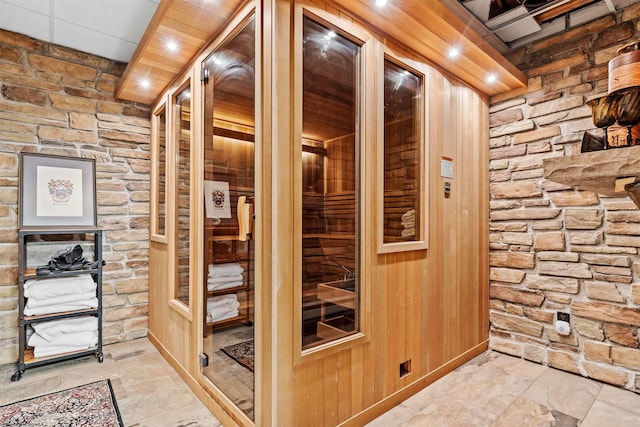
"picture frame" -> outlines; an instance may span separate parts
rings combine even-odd
[[[19,192],[19,228],[46,228],[95,227],[97,223],[95,159],[69,157],[36,153],[20,152]]]

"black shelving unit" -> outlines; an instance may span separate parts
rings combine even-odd
[[[102,230],[91,228],[57,228],[53,229],[19,229],[18,234],[18,242],[19,318],[19,353],[18,368],[12,377],[12,381],[19,381],[26,370],[32,368],[56,363],[90,355],[95,355],[99,363],[103,363],[102,341]],[[98,302],[98,308],[40,315],[28,316],[24,314],[25,304],[24,285],[27,280],[35,278],[45,280],[49,278],[57,278],[75,275],[90,274],[96,284],[96,294]],[[26,335],[28,325],[68,318],[85,317],[89,316],[96,317],[98,321],[98,340],[95,348],[74,352],[38,358],[34,357],[32,350],[28,348]],[[44,276],[37,276],[36,268],[27,266],[27,254],[28,240],[37,237],[43,238],[49,242],[58,242],[62,244],[74,244],[87,241],[77,238],[83,235],[93,235],[94,256],[97,266],[91,269],[71,271],[56,271]]]

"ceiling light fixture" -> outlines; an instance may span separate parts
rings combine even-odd
[[[451,47],[448,52],[448,57],[452,59],[453,59],[459,56],[460,55],[460,51],[459,48],[455,47]]]
[[[151,85],[149,80],[147,79],[141,79],[139,83],[143,88],[149,88]]]
[[[497,77],[495,73],[492,73],[488,75],[486,79],[487,83],[491,84],[496,82],[497,81]]]
[[[375,5],[378,7],[383,7],[387,5],[387,0],[376,0]]]
[[[175,41],[171,40],[172,41],[167,42],[166,47],[169,51],[173,52],[177,51],[178,47],[177,43]]]
[[[333,31],[329,31],[324,37],[326,40],[330,40],[336,37],[337,34]]]

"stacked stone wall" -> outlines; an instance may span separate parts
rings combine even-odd
[[[113,92],[126,65],[10,32],[0,30],[0,364],[16,362],[18,355],[18,319],[17,256],[19,152],[25,152],[89,158],[96,159],[98,226],[104,230],[103,254],[107,263],[103,272],[104,317],[103,328],[104,344],[146,336],[148,304],[149,162],[149,144],[150,126],[148,106],[116,100]]]
[[[511,53],[510,58],[528,77],[528,88],[492,97],[490,112],[490,345],[493,349],[529,360],[640,392],[640,255],[640,211],[629,198],[605,198],[591,192],[578,190],[543,178],[543,160],[549,158],[579,154],[584,131],[596,131],[586,101],[608,92],[608,62],[617,55],[617,49],[640,38],[640,5],[636,5],[553,37],[532,43]],[[571,314],[571,334],[567,337],[559,334],[553,329],[557,311]]]

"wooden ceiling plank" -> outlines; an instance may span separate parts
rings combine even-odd
[[[522,73],[476,33],[454,13],[439,1],[409,0],[398,0],[384,9],[374,8],[374,0],[328,0],[330,9],[341,10],[340,17],[346,23],[352,22],[354,18],[368,26],[372,31],[388,37],[414,51],[435,65],[487,95],[491,95],[526,86],[526,78]],[[211,3],[189,0],[162,0],[143,37],[116,90],[116,97],[136,101],[155,99],[165,87],[158,89],[158,82],[153,81],[148,94],[140,89],[137,80],[142,76],[163,81],[173,74],[169,81],[173,80],[238,8],[245,1],[237,0]],[[164,47],[166,37],[175,37],[182,50],[168,60]],[[448,58],[447,51],[452,44],[460,45],[461,56],[454,61]],[[485,76],[490,70],[496,73],[499,80],[491,85],[485,81]]]

